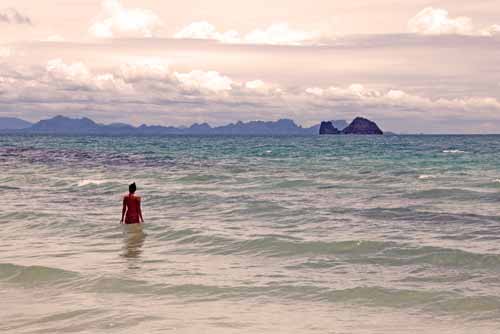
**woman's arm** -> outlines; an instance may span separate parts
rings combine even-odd
[[[141,204],[141,200],[139,197],[138,202],[138,211],[139,217],[142,223],[144,223],[144,220],[142,216]]]
[[[123,201],[122,214],[121,218],[120,223],[123,223],[124,218],[126,211],[126,200],[124,196]]]

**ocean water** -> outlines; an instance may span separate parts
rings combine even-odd
[[[500,333],[500,136],[264,137],[108,137],[22,136],[4,135],[0,137],[0,333],[440,333]],[[134,180],[143,199],[144,226],[120,226],[121,197]]]

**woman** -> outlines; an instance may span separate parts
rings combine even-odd
[[[123,200],[122,217],[120,223],[124,223],[124,216],[125,218],[125,224],[134,224],[145,223],[142,216],[141,205],[141,198],[135,195],[136,187],[135,182],[129,185],[129,194],[124,196]]]

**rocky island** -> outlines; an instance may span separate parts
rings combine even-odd
[[[320,126],[319,133],[320,135],[329,134],[340,134],[340,131],[335,127],[331,121],[323,121]]]
[[[380,129],[376,123],[372,121],[365,118],[360,117],[356,117],[347,127],[342,130],[336,129],[331,121],[323,121],[320,126],[319,133],[320,135],[341,134],[368,135],[383,135],[383,131]]]

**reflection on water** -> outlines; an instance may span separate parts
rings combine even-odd
[[[142,224],[125,224],[123,230],[124,239],[123,251],[122,256],[126,258],[132,259],[139,258],[142,252],[142,247],[144,243],[146,235],[143,231]]]

